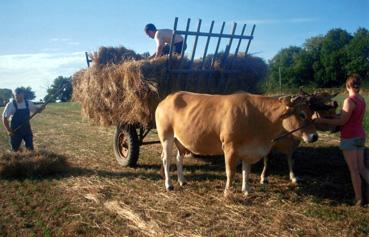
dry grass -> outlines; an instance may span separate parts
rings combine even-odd
[[[296,153],[296,174],[303,179],[298,187],[291,186],[288,180],[287,161],[276,154],[272,156],[270,167],[270,183],[266,185],[259,185],[260,163],[252,168],[250,197],[244,199],[241,192],[241,175],[239,171],[236,177],[236,192],[233,200],[226,200],[222,197],[225,181],[224,162],[221,157],[215,158],[185,159],[184,170],[188,185],[183,187],[174,182],[175,191],[165,192],[164,183],[159,174],[161,150],[159,144],[142,147],[137,169],[120,167],[114,159],[112,149],[113,129],[91,126],[81,120],[79,106],[73,103],[51,105],[32,121],[36,148],[59,156],[68,157],[69,166],[60,174],[36,178],[8,179],[0,178],[0,236],[171,236],[365,236],[369,234],[368,209],[352,206],[353,194],[348,170],[337,146],[338,138],[324,133],[317,143],[302,146]],[[0,151],[3,157],[6,152],[7,144],[6,139],[0,139]],[[156,139],[156,134],[150,134],[149,139]]]

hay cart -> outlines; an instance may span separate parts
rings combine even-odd
[[[221,60],[221,65],[232,64],[232,57],[229,55],[237,56],[240,52],[240,47],[243,42],[246,45],[244,53],[245,58],[247,56],[250,45],[255,29],[255,25],[252,26],[250,35],[245,35],[246,25],[244,23],[240,34],[236,34],[237,23],[232,24],[230,33],[224,33],[225,22],[222,23],[219,33],[213,33],[214,21],[212,21],[208,32],[201,31],[201,19],[198,20],[196,31],[190,31],[190,26],[191,18],[187,19],[186,30],[180,30],[177,28],[178,24],[178,18],[176,17],[174,23],[173,34],[169,54],[167,60],[167,82],[174,75],[202,74],[206,74],[210,77],[215,74],[220,75],[215,87],[208,90],[207,93],[213,93],[224,94],[228,93],[225,89],[225,76],[231,74],[238,74],[237,70],[228,69],[226,66],[214,70],[214,63],[216,59]],[[113,145],[115,157],[120,165],[133,167],[136,166],[139,156],[140,146],[144,145],[160,143],[160,141],[143,141],[151,130],[155,128],[155,122],[153,121],[151,126],[147,127],[140,124],[121,124],[117,125],[115,132]],[[189,42],[189,37],[192,37],[193,43],[190,61],[188,68],[180,69],[172,67],[173,49],[173,44],[175,35],[182,35],[184,38],[184,44],[180,55],[176,55],[183,61],[185,48]],[[201,67],[194,69],[192,67],[196,53],[199,37],[203,37],[205,44],[204,50],[202,54],[196,54],[201,56]],[[215,51],[211,54],[208,54],[209,45],[213,38],[214,42]],[[91,60],[86,52],[86,58],[87,64],[89,67]],[[211,63],[209,64],[203,63],[210,57]],[[236,42],[231,53],[232,44],[235,40]],[[225,49],[220,46],[225,43]],[[222,53],[219,52],[221,48]],[[227,40],[224,42],[221,40]]]

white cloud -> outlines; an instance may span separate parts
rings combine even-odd
[[[54,46],[55,44],[60,45],[64,45],[75,46],[80,45],[80,42],[74,40],[69,38],[52,38],[49,40]]]
[[[74,41],[70,41],[66,43],[69,45],[74,46],[80,45],[80,42]]]
[[[19,86],[31,86],[35,92],[38,99],[44,97],[46,93],[46,89],[57,76],[69,76],[85,66],[86,68],[84,52],[75,52],[73,53],[46,53],[24,54],[20,54],[0,55],[0,88],[6,88],[13,89]]]
[[[246,19],[237,21],[235,22],[250,24],[259,24],[257,25],[264,24],[278,24],[285,23],[290,24],[305,23],[314,22],[318,21],[318,18],[290,18],[288,19]]]
[[[66,38],[51,38],[50,41],[53,42],[67,42],[71,40],[72,39]]]

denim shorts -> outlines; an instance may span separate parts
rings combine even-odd
[[[340,145],[340,149],[343,150],[353,150],[355,149],[360,150],[364,150],[365,148],[365,138],[361,137],[355,137],[357,138],[341,139]]]

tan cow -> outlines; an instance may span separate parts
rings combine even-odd
[[[310,109],[314,111],[312,118],[313,119],[319,116],[326,117],[331,117],[336,115],[336,110],[338,106],[337,102],[331,100],[339,93],[331,94],[324,92],[320,92],[312,94],[309,94],[301,90],[300,94],[306,96],[307,96]],[[297,183],[297,178],[294,173],[293,168],[294,165],[293,154],[296,150],[300,144],[300,140],[295,138],[291,135],[277,141],[274,145],[272,149],[286,155],[288,163],[289,171],[289,177],[292,183],[295,184]],[[263,169],[260,178],[260,183],[264,184],[268,182],[268,178],[266,175],[268,164],[268,156],[265,156]],[[337,132],[337,127],[332,125],[324,124],[316,124],[316,129],[319,131],[324,131]]]
[[[186,152],[204,155],[220,155],[224,153],[227,179],[225,190],[225,197],[231,192],[232,183],[238,161],[242,160],[242,190],[246,196],[249,191],[248,176],[250,172],[250,165],[255,163],[267,155],[273,146],[272,139],[286,131],[291,131],[303,127],[292,134],[294,136],[307,142],[315,142],[318,137],[314,126],[311,121],[312,112],[309,108],[305,97],[282,97],[278,99],[264,96],[241,93],[229,95],[210,95],[185,92],[178,92],[168,96],[158,105],[155,115],[158,135],[163,148],[162,157],[165,176],[165,186],[167,190],[174,189],[169,175],[170,159],[173,145],[175,142],[178,149],[177,162],[178,181],[181,186],[186,182],[183,176],[183,157]]]

